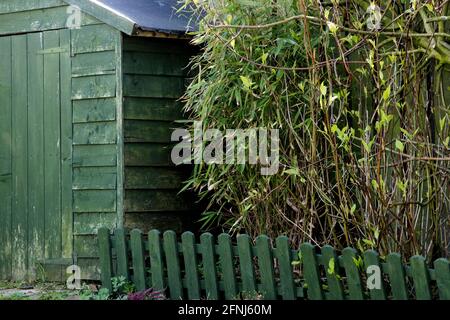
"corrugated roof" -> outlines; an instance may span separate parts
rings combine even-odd
[[[139,30],[146,31],[150,31],[173,34],[184,34],[184,33],[197,30],[197,20],[193,17],[192,13],[186,10],[179,12],[177,11],[182,5],[175,0],[64,0],[73,5],[79,6],[84,11],[128,34],[137,34]]]

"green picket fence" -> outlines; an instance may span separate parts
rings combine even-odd
[[[98,233],[102,285],[111,289],[111,277],[123,276],[132,281],[139,291],[151,287],[158,290],[165,290],[166,296],[172,299],[235,299],[244,295],[252,297],[260,296],[266,299],[312,299],[316,300],[327,299],[339,300],[348,299],[360,300],[364,299],[383,300],[387,299],[404,300],[412,299],[425,300],[435,299],[450,300],[450,265],[447,259],[437,259],[433,264],[433,268],[429,268],[422,256],[412,256],[406,266],[398,253],[392,253],[382,260],[375,251],[369,250],[360,255],[353,248],[345,248],[339,256],[331,246],[325,246],[320,249],[308,243],[302,244],[298,250],[290,248],[288,237],[279,236],[273,243],[266,235],[259,236],[253,241],[248,235],[238,235],[235,244],[229,234],[221,234],[216,238],[208,233],[201,234],[198,244],[193,233],[187,231],[181,235],[180,243],[175,232],[167,231],[162,234],[155,229],[144,235],[140,230],[133,230],[129,234],[123,229],[116,229],[113,234],[107,228],[101,228]],[[374,277],[379,270],[381,287],[368,289],[368,283],[377,285]]]

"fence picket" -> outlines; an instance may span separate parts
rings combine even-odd
[[[242,280],[243,292],[250,294],[254,294],[257,290],[255,281],[255,277],[253,265],[251,240],[249,236],[245,234],[237,235],[237,242],[239,258],[240,270],[241,278]]]
[[[117,228],[114,235],[116,252],[117,262],[117,275],[125,277],[127,279],[129,279],[128,253],[126,238],[126,231],[122,228]]]
[[[274,275],[273,261],[272,250],[269,237],[262,235],[256,238],[256,245],[258,260],[258,264],[261,280],[263,294],[265,299],[270,300],[275,300],[277,296],[277,291],[276,291]]]
[[[386,260],[387,264],[387,269],[389,276],[389,280],[392,291],[393,298],[396,300],[408,300],[408,293],[405,281],[405,271],[401,260],[401,256],[397,253],[392,253],[387,256]]]
[[[217,281],[216,261],[215,256],[215,252],[214,237],[209,233],[205,233],[201,235],[200,239],[202,251],[202,262],[205,281],[206,298],[211,300],[215,300],[219,299],[219,293]]]
[[[380,288],[369,288],[370,296],[372,300],[386,300],[386,296],[382,274],[381,265],[379,259],[378,253],[373,250],[367,250],[364,254],[364,260],[366,271],[369,271],[369,268],[374,267],[374,270],[370,270],[374,274],[367,274],[368,278],[368,284],[370,279],[374,279],[375,281],[379,281]]]
[[[313,300],[323,300],[323,295],[318,264],[317,259],[315,252],[315,248],[312,244],[308,243],[303,243],[300,247],[300,251],[302,255],[303,263],[304,277],[307,284],[307,289],[308,297]]]
[[[360,261],[356,257],[356,250],[352,248],[345,248],[342,253],[344,267],[346,275],[348,288],[349,290],[349,295],[350,299],[355,300],[363,300],[364,298],[359,270],[358,271],[357,261]]]
[[[158,230],[151,230],[148,234],[149,253],[150,259],[151,272],[152,288],[156,290],[163,290],[165,287],[164,274],[163,253],[162,255],[161,235]]]
[[[219,261],[221,269],[222,275],[222,280],[224,287],[224,291],[225,299],[231,300],[235,298],[238,294],[235,274],[234,263],[234,257],[232,245],[231,241],[231,237],[227,234],[220,234],[218,237],[218,252],[220,259]]]
[[[327,281],[328,286],[330,295],[330,299],[335,300],[343,300],[344,298],[342,284],[340,280],[340,276],[339,269],[340,269],[337,256],[335,252],[334,248],[328,245],[326,245],[321,249],[321,253],[324,260],[324,266],[326,271]]]
[[[187,288],[188,298],[192,300],[196,300],[200,299],[200,287],[198,274],[198,270],[197,253],[195,249],[195,235],[191,232],[186,232],[181,235],[185,270],[186,284]]]
[[[133,275],[134,283],[138,291],[144,290],[146,287],[145,260],[144,262],[144,251],[142,239],[142,233],[139,229],[135,229],[131,231],[130,237],[131,251],[132,255]]]
[[[111,252],[110,233],[109,229],[105,228],[100,228],[98,231],[99,256],[100,261],[101,275],[101,279],[103,286],[111,292],[112,290],[112,285],[111,281],[112,275],[112,259]]]
[[[410,258],[411,270],[411,276],[413,279],[416,296],[416,300],[431,300],[430,279],[428,269],[425,262],[424,258],[420,256],[414,256]]]
[[[434,264],[436,280],[438,288],[440,300],[450,300],[450,264],[448,260],[444,258],[440,258],[435,261]]]
[[[296,300],[296,292],[294,284],[293,275],[291,254],[289,246],[289,239],[285,236],[281,236],[276,239],[276,254],[278,259],[279,265],[280,278],[281,288],[281,295],[284,300]]]
[[[163,235],[163,246],[165,254],[166,259],[166,263],[168,275],[168,282],[170,293],[171,299],[183,299],[183,285],[182,283],[180,266],[177,240],[175,231],[166,231]]]

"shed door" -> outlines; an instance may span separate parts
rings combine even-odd
[[[24,279],[33,278],[36,260],[60,258],[71,254],[72,243],[71,192],[71,135],[70,58],[69,54],[70,34],[68,30],[53,31],[4,37],[0,37],[0,278]]]

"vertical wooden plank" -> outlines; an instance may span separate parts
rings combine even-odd
[[[12,222],[12,248],[13,256],[12,271],[13,279],[18,280],[23,280],[27,274],[27,247],[28,237],[27,233],[28,227],[27,215],[28,209],[28,149],[27,130],[28,122],[27,103],[28,105],[27,96],[28,92],[27,85],[27,40],[26,35],[21,35],[12,37],[12,131],[13,135],[12,150],[13,193]]]
[[[293,276],[292,261],[291,252],[289,246],[289,239],[285,236],[281,236],[276,239],[276,255],[278,259],[279,265],[280,278],[281,286],[281,295],[284,300],[296,300],[296,292],[294,284]]]
[[[101,275],[101,279],[103,287],[107,288],[111,293],[112,289],[111,279],[112,277],[112,259],[111,252],[110,233],[109,229],[105,228],[100,228],[98,231],[98,236],[99,254]]]
[[[356,251],[352,248],[345,248],[342,253],[343,263],[344,265],[349,293],[349,298],[352,300],[363,300],[364,298],[363,292],[360,275],[357,264],[356,265],[357,258],[356,260],[357,255]]]
[[[416,255],[410,258],[411,270],[411,275],[413,279],[415,292],[417,300],[431,300],[432,296],[431,293],[429,272],[424,257]]]
[[[168,282],[170,293],[170,298],[175,300],[179,299],[183,299],[183,288],[181,276],[181,272],[179,260],[178,245],[175,231],[169,231],[164,232],[163,239],[163,245],[166,259],[166,263],[168,274]]]
[[[237,288],[234,266],[234,257],[232,245],[230,235],[223,233],[218,236],[218,250],[219,260],[222,276],[222,280],[224,287],[224,291],[225,299],[230,300],[235,299],[238,293]]]
[[[237,244],[239,257],[240,273],[241,275],[243,292],[253,294],[257,291],[256,286],[255,277],[252,257],[253,259],[252,251],[251,240],[249,236],[245,234],[241,234],[237,236]]]
[[[124,148],[123,101],[123,65],[122,67],[123,59],[123,37],[122,33],[115,30],[114,32],[116,67],[116,129],[117,161],[116,165],[117,169],[117,184],[116,188],[117,196],[117,226],[124,226],[124,197],[125,199],[124,182],[125,169],[124,162]]]
[[[115,246],[117,261],[117,275],[125,277],[126,279],[130,279],[129,275],[128,258],[128,252],[126,232],[123,228],[119,228],[115,230]]]
[[[275,283],[273,261],[272,249],[271,245],[270,240],[266,235],[262,235],[257,237],[256,242],[256,246],[258,261],[258,265],[261,278],[262,289],[262,293],[265,299],[270,300],[275,300],[277,297],[277,292]]]
[[[61,98],[61,115],[60,117],[61,135],[60,139],[61,143],[61,218],[62,257],[69,258],[72,256],[73,246],[73,221],[72,198],[72,116],[71,85],[71,68],[70,45],[71,41],[70,36],[70,30],[60,30],[60,46],[63,50],[60,54],[60,76]]]
[[[153,289],[158,290],[162,290],[165,288],[164,273],[164,269],[163,254],[160,236],[160,232],[157,230],[152,230],[148,233],[149,249],[150,260],[151,270],[151,275],[152,285]]]
[[[11,262],[12,256],[11,252],[12,240],[11,236],[12,202],[12,111],[11,107],[12,89],[12,72],[11,37],[0,37],[0,115],[0,187],[0,206],[1,204],[0,214],[0,279],[9,279],[11,276]]]
[[[393,298],[396,300],[408,300],[408,293],[405,281],[405,272],[400,255],[396,253],[392,253],[387,256],[386,260],[387,264],[387,269],[389,276],[389,281],[392,292]]]
[[[370,296],[372,300],[386,300],[386,294],[384,286],[384,282],[382,272],[381,265],[379,259],[378,253],[373,250],[367,250],[364,254],[364,260],[366,272],[372,267],[371,274],[367,274],[368,278],[368,284],[370,280],[369,276],[370,277],[375,277],[380,276],[380,279],[375,280],[380,282],[380,288],[369,289]],[[380,272],[377,274],[378,270]]]
[[[209,300],[219,300],[219,293],[217,281],[216,261],[215,256],[215,251],[214,238],[212,234],[208,233],[203,233],[200,238],[200,241],[202,249],[202,262],[205,282],[206,298]]]
[[[36,261],[44,258],[44,223],[45,219],[44,188],[44,119],[43,103],[44,99],[43,86],[44,75],[43,64],[43,55],[37,54],[37,52],[43,49],[43,33],[33,33],[27,35],[28,55],[28,141],[28,196],[29,200],[28,205],[29,225],[28,242],[28,263],[32,267]]]
[[[59,53],[46,53],[44,56],[44,137],[45,172],[44,182],[45,190],[45,254],[46,258],[60,258],[61,254],[61,190],[60,186],[61,180],[61,165],[60,161],[61,157],[60,124],[60,64]],[[60,44],[58,31],[49,31],[44,33],[44,49],[58,48]]]
[[[448,260],[444,258],[440,258],[435,261],[434,264],[436,280],[438,288],[440,300],[450,300],[450,264]]]
[[[181,235],[185,270],[185,275],[188,297],[188,299],[192,300],[196,300],[200,299],[200,286],[198,274],[198,270],[197,253],[195,247],[195,235],[191,232],[186,232]]]
[[[135,285],[137,290],[140,291],[145,290],[146,286],[145,262],[144,257],[144,251],[142,239],[142,233],[139,229],[135,229],[131,231],[131,236],[130,243],[132,256],[133,274],[133,281]]]
[[[303,269],[305,280],[307,284],[307,290],[308,298],[312,300],[323,300],[323,295],[318,264],[317,259],[315,252],[315,248],[312,244],[308,243],[303,243],[300,247],[301,252],[303,260]]]
[[[321,250],[322,258],[323,256],[324,265],[326,272],[327,282],[331,300],[343,300],[344,298],[343,288],[341,283],[339,269],[340,269],[337,256],[334,248],[326,244]],[[332,268],[330,271],[330,266]]]

